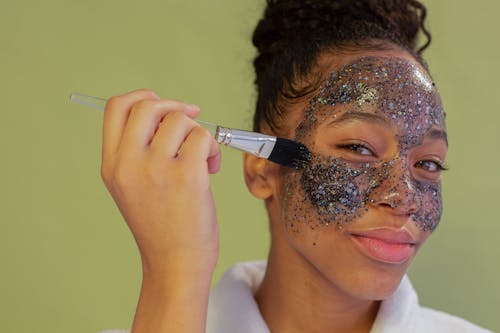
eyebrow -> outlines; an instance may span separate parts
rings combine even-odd
[[[356,111],[348,111],[340,116],[333,119],[327,126],[337,126],[343,123],[347,123],[355,121],[362,121],[376,123],[380,124],[386,127],[390,128],[391,126],[387,119],[379,115],[371,113]]]
[[[348,111],[338,117],[335,117],[332,121],[327,124],[327,126],[337,126],[341,124],[356,121],[362,121],[376,123],[383,125],[385,127],[391,128],[391,124],[389,122],[386,118],[376,114],[364,112],[356,111]],[[448,147],[448,143],[447,134],[444,130],[432,128],[424,136],[432,139],[443,140]]]
[[[447,147],[448,145],[447,133],[443,130],[439,129],[431,129],[425,134],[425,138],[426,137],[433,139],[443,140],[446,144]]]

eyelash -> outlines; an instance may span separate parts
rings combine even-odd
[[[414,164],[414,167],[419,167],[423,169],[428,172],[438,172],[447,171],[448,167],[445,166],[441,163],[437,161],[433,160],[421,160]],[[354,144],[349,144],[339,145],[338,147],[342,149],[348,150],[361,155],[364,156],[368,156],[364,154],[361,154],[356,150],[361,149],[365,149],[369,151],[371,156],[375,156],[376,158],[376,154],[369,148],[362,144],[356,143]],[[437,169],[436,171],[429,171],[423,168],[423,167],[425,163],[432,163],[436,165]]]
[[[365,149],[369,151],[371,156],[377,156],[371,149],[362,144],[358,143],[354,143],[352,144],[348,144],[338,145],[338,148],[348,150],[363,156],[369,156],[366,154],[362,154],[357,151],[357,149]]]
[[[439,162],[432,160],[420,160],[422,161],[418,161],[414,166],[415,167],[420,167],[429,172],[436,172],[436,171],[429,171],[424,169],[423,167],[424,163],[428,163],[429,162],[434,164],[437,166],[437,172],[438,172],[447,171],[448,169],[447,167],[443,165]]]

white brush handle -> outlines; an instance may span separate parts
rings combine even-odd
[[[200,125],[208,130],[214,137],[218,143],[249,153],[258,157],[267,158],[269,157],[276,143],[277,138],[276,137],[248,131],[240,130],[224,127],[211,123],[195,119]],[[107,99],[79,93],[70,93],[70,101],[76,103],[104,111]]]

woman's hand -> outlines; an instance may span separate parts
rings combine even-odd
[[[199,113],[199,107],[172,100],[162,100],[153,91],[137,90],[109,100],[104,114],[102,164],[101,172],[103,180],[134,236],[140,252],[143,266],[143,286],[134,324],[134,332],[180,331],[185,332],[204,330],[204,319],[211,277],[218,255],[218,231],[214,202],[210,186],[209,174],[217,172],[220,166],[220,150],[213,137],[193,120]]]

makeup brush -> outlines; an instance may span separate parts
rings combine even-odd
[[[309,163],[311,159],[311,154],[307,147],[301,143],[291,140],[263,134],[259,133],[223,127],[218,125],[195,119],[200,125],[208,130],[214,137],[218,143],[271,161],[286,167],[297,169],[301,168]],[[76,93],[70,94],[70,101],[91,107],[100,110],[104,110],[107,99]]]

